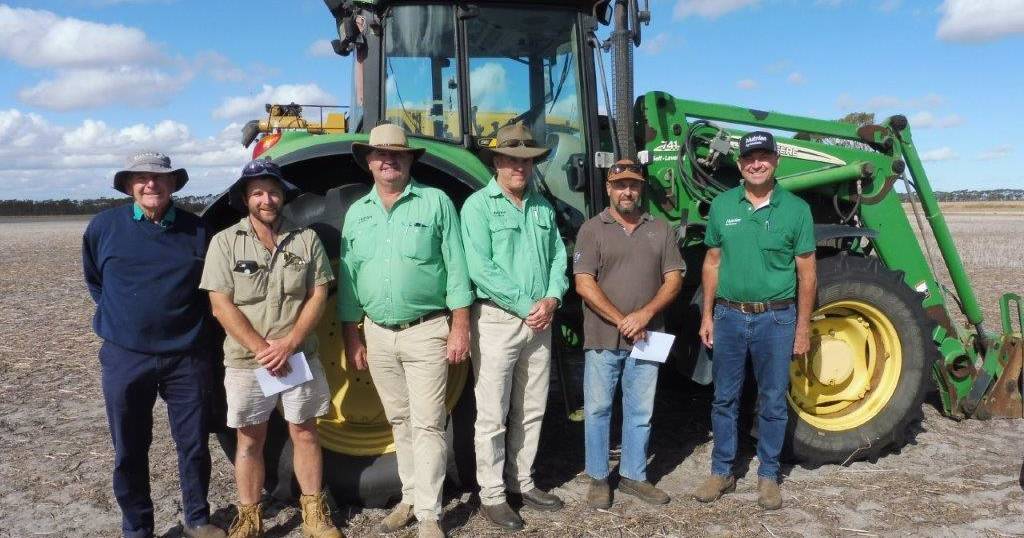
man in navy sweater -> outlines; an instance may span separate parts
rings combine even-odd
[[[104,340],[99,354],[105,403],[114,450],[113,490],[122,511],[122,529],[125,537],[152,537],[154,532],[153,503],[150,495],[148,454],[152,439],[153,407],[158,393],[166,402],[171,432],[177,447],[185,536],[223,537],[225,532],[209,523],[210,510],[207,498],[211,467],[206,422],[211,382],[211,357],[203,339],[209,305],[198,288],[208,239],[206,230],[200,218],[175,208],[170,196],[189,180],[185,169],[172,169],[168,156],[146,151],[129,158],[127,168],[114,175],[114,188],[134,198],[134,203],[100,212],[88,225],[83,238],[83,264],[86,284],[97,306],[93,322],[94,331]]]

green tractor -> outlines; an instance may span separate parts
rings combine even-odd
[[[689,267],[683,295],[671,314],[670,331],[679,335],[672,360],[676,370],[703,384],[710,383],[708,350],[697,343],[704,226],[711,199],[741,181],[735,165],[737,138],[752,129],[773,129],[780,145],[779,185],[808,201],[817,224],[819,287],[811,353],[791,366],[789,454],[797,461],[818,464],[876,458],[904,445],[928,391],[938,390],[944,412],[952,417],[1021,417],[1022,317],[1020,296],[1006,293],[1001,300],[1001,332],[986,332],[982,314],[916,150],[906,117],[896,115],[878,124],[857,125],[681,99],[660,91],[632,97],[632,52],[650,15],[636,0],[426,2],[378,0],[325,0],[339,30],[333,48],[352,67],[352,100],[346,114],[296,105],[268,105],[268,118],[245,125],[242,144],[254,144],[253,157],[271,157],[305,193],[285,208],[289,215],[317,229],[336,265],[340,228],[347,206],[370,189],[371,179],[352,159],[351,145],[383,121],[404,126],[414,145],[428,150],[412,171],[418,181],[444,189],[458,206],[492,176],[475,155],[505,123],[523,122],[553,153],[537,167],[536,185],[555,207],[562,236],[571,244],[581,223],[605,207],[604,176],[618,157],[638,155],[650,180],[645,202],[650,212],[676,226],[679,246]],[[332,411],[319,421],[328,484],[337,500],[378,507],[398,495],[398,483],[390,429],[368,374],[351,370],[346,362],[332,300],[318,329],[322,356],[333,393]],[[452,411],[450,478],[472,482],[472,390],[465,390],[470,369],[460,365],[450,371],[447,402]],[[571,412],[579,402],[569,375],[580,356],[580,300],[570,295],[560,315],[556,357],[561,387]],[[912,228],[894,185],[905,182],[928,223],[954,288],[944,288]],[[280,433],[276,450],[268,449],[268,483],[287,495],[291,479],[286,435]],[[221,196],[203,214],[219,229],[238,219]],[[953,303],[971,325],[961,327],[949,313]],[[611,92],[606,86],[606,52],[610,58]],[[601,25],[612,26],[604,42],[596,34]],[[221,436],[230,453],[232,433]]]

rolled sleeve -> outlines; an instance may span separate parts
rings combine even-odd
[[[199,288],[208,291],[214,291],[223,293],[233,297],[234,283],[230,261],[230,248],[225,234],[221,232],[215,236],[208,249],[205,260]]]

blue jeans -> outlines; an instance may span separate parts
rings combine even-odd
[[[166,401],[171,433],[176,445],[182,500],[183,519],[189,527],[209,523],[210,511],[207,496],[211,470],[207,422],[211,383],[211,358],[205,353],[174,355],[148,355],[128,350],[105,341],[99,353],[102,370],[102,386],[114,451],[113,490],[122,512],[122,535],[131,538],[152,536],[154,528],[153,511],[149,480],[149,450],[152,440],[153,408],[158,395]]]
[[[714,393],[711,417],[714,445],[712,453],[712,473],[721,476],[731,475],[737,447],[737,416],[745,373],[747,354],[751,357],[753,372],[758,388],[758,432],[757,455],[760,462],[757,476],[777,480],[779,470],[779,455],[783,446],[788,416],[786,395],[789,387],[789,371],[795,335],[796,306],[780,310],[772,310],[759,314],[746,314],[727,306],[715,305],[712,370]]]
[[[616,388],[621,378],[623,399],[622,406],[623,416],[621,452],[619,475],[628,479],[640,481],[646,480],[647,453],[658,373],[659,363],[628,358],[629,350],[592,350],[585,351],[584,390],[585,434],[585,471],[590,477],[599,480],[607,478],[609,471],[610,422]]]

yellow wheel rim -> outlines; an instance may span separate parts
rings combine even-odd
[[[391,428],[378,397],[368,370],[358,371],[350,369],[344,353],[341,325],[336,318],[336,293],[328,302],[317,330],[319,342],[319,353],[331,392],[331,405],[328,413],[318,420],[319,441],[323,447],[339,453],[356,456],[372,456],[395,451]],[[450,411],[459,399],[468,376],[468,360],[459,365],[450,367],[447,384],[446,407]]]
[[[859,427],[878,415],[886,406],[896,389],[900,376],[902,361],[902,348],[898,333],[888,316],[869,303],[857,300],[844,300],[827,304],[813,313],[812,320],[811,349],[807,356],[793,359],[790,368],[791,385],[788,395],[789,402],[800,418],[816,428],[831,431],[845,431]]]

